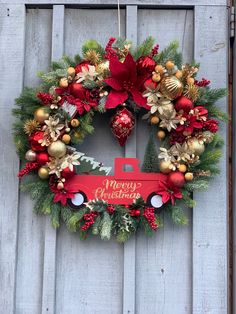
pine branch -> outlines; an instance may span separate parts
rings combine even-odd
[[[154,40],[151,36],[150,36],[146,38],[146,39],[141,45],[137,47],[133,53],[133,56],[135,60],[136,60],[142,56],[146,56],[151,54],[153,46],[155,41]]]
[[[172,41],[169,46],[165,48],[162,52],[158,53],[154,58],[155,62],[159,64],[165,65],[165,63],[169,60],[173,61],[178,68],[181,68],[182,62],[182,54],[177,51],[179,47],[179,43],[176,41]]]

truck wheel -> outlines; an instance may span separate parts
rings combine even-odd
[[[67,203],[68,203],[68,204],[72,209],[77,210],[84,206],[82,205],[88,200],[86,194],[82,192],[79,192],[74,194],[74,198],[73,199],[69,199]]]
[[[147,200],[147,204],[155,208],[159,208],[162,207],[163,203],[162,201],[162,197],[161,196],[156,194],[157,193],[153,193],[151,194],[150,194]]]

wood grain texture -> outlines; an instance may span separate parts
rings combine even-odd
[[[99,239],[91,236],[84,242],[79,240],[78,234],[69,233],[64,226],[58,231],[57,246],[57,267],[56,271],[57,275],[56,282],[56,314],[90,313],[107,314],[112,313],[117,314],[122,312],[122,284],[123,262],[123,246],[113,241],[109,242],[103,242]],[[91,38],[96,39],[105,44],[108,38],[117,34],[117,10],[88,10],[66,9],[65,14],[65,52],[72,56],[81,51],[81,46],[84,41]],[[84,145],[78,145],[77,149],[91,156],[109,166],[113,166],[114,157],[120,156],[124,156],[124,149],[120,148],[110,131],[109,122],[113,111],[102,116],[96,115],[94,123],[96,130],[93,135],[87,137]],[[124,36],[125,26],[125,19],[124,12],[122,12],[122,33]]]
[[[2,313],[6,313],[13,314],[14,310],[15,276],[16,272],[15,269],[17,254],[18,203],[18,185],[17,175],[19,168],[19,160],[15,152],[15,148],[12,139],[11,127],[14,119],[11,115],[15,97],[20,93],[23,84],[24,50],[25,10],[24,5],[1,5],[0,8],[0,65],[2,78],[0,82],[0,112],[0,142],[1,146],[0,161],[0,199],[1,201],[0,214],[0,287],[1,291],[0,296],[0,307]],[[12,86],[12,75],[9,73],[16,73],[17,70],[17,79]],[[17,41],[18,45],[14,45]]]
[[[57,230],[53,229],[51,225],[50,219],[47,218],[45,226],[44,256],[43,276],[42,297],[42,313],[53,314],[55,313],[55,298],[56,288],[55,284],[56,276],[56,265],[57,261],[56,258]],[[53,5],[52,30],[52,41],[51,48],[52,46],[51,60],[57,60],[63,56],[64,50],[64,5]]]
[[[213,180],[207,193],[195,193],[194,196],[197,202],[197,206],[193,210],[193,314],[207,313],[222,314],[227,313],[227,210],[228,206],[227,193],[227,159],[226,152],[227,146],[224,146],[223,155],[220,163],[221,175],[217,177]],[[228,36],[226,27],[218,27],[219,19],[222,25],[227,25],[228,17],[227,8],[209,7],[195,7],[195,23],[194,27],[195,33],[194,56],[196,61],[201,63],[199,77],[204,76],[211,80],[213,87],[227,87],[228,46]],[[220,132],[227,144],[227,127],[222,123]],[[227,99],[222,99],[218,104],[223,111],[227,111]]]
[[[192,262],[191,250],[192,248],[191,210],[186,210],[189,220],[189,225],[184,227],[175,226],[167,215],[164,216],[164,227],[159,229],[154,237],[149,239],[145,238],[143,233],[140,233],[137,238],[136,251],[136,314],[148,313],[175,314],[191,313],[192,308],[191,299],[191,288],[192,282],[191,278]],[[184,61],[190,61],[193,57],[193,12],[189,10],[158,10],[154,11],[144,10],[138,10],[138,43],[142,42],[148,35],[152,35],[160,46],[160,51],[164,48],[173,40],[178,40],[184,56]],[[150,126],[147,125],[146,121],[141,120],[142,113],[140,115],[137,131],[137,153],[139,158],[143,161],[144,152],[150,130]]]
[[[16,295],[16,308],[15,310],[17,314],[37,314],[41,313],[42,294],[43,274],[44,243],[45,221],[46,217],[38,216],[32,212],[33,204],[28,193],[21,193],[19,207],[19,221],[18,244],[17,274]],[[27,10],[26,19],[25,63],[24,86],[35,86],[39,84],[39,79],[36,74],[40,70],[48,70],[50,64],[51,44],[51,32],[52,10],[31,9]]]
[[[163,7],[167,6],[180,7],[193,6],[198,5],[215,6],[220,5],[225,6],[228,4],[227,0],[177,0],[179,1],[171,0],[128,0],[130,1],[124,0],[120,0],[120,5],[128,5],[149,6],[147,5],[154,6]],[[12,0],[12,3],[19,4],[30,4],[34,5],[45,4],[64,4],[83,5],[96,6],[100,5],[105,6],[117,6],[117,1],[115,0],[59,0]],[[6,5],[7,0],[0,0],[0,3],[5,3]]]
[[[124,244],[124,260],[123,283],[123,314],[135,314],[136,280],[136,238],[134,235],[128,242]],[[137,6],[126,6],[126,38],[132,40],[133,44],[137,46]],[[125,147],[125,157],[136,157],[137,153],[137,138],[136,125],[129,138]],[[135,123],[137,126],[137,118]]]

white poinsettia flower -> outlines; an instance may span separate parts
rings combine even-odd
[[[58,158],[56,158],[50,157],[50,161],[47,164],[47,165],[50,170],[49,169],[49,174],[54,174],[59,178],[60,178],[62,169],[61,168],[61,164],[62,160]]]
[[[176,114],[176,111],[174,110],[171,112],[172,111],[164,112],[164,114],[160,116],[160,118],[162,121],[160,123],[160,127],[163,128],[167,129],[170,133],[171,129],[176,129],[179,122],[179,120]]]
[[[178,161],[186,161],[184,162],[191,160],[191,155],[193,152],[189,147],[187,143],[183,143],[182,145],[178,143],[177,143],[170,148],[170,152],[176,157]]]
[[[163,147],[160,147],[160,149],[161,153],[159,153],[158,158],[160,159],[164,159],[166,161],[172,161],[173,159],[173,157],[170,153],[170,151]]]
[[[77,72],[76,79],[77,79],[76,83],[81,83],[82,81],[89,80],[94,80],[98,74],[96,71],[96,70],[95,66],[91,65],[87,65],[89,66],[84,66],[82,67],[82,71],[78,73]]]
[[[74,153],[70,155],[66,155],[63,159],[63,161],[61,165],[62,170],[68,167],[69,167],[70,170],[73,171],[73,166],[80,165],[79,158],[82,156],[76,152],[74,152]]]

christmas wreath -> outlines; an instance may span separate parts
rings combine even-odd
[[[16,101],[17,108],[12,109],[16,119],[14,126],[14,139],[20,159],[24,163],[23,168],[19,173],[20,178],[25,177],[21,185],[22,191],[29,191],[35,201],[34,212],[50,215],[53,227],[58,228],[62,219],[70,231],[78,231],[82,239],[86,238],[88,233],[99,235],[103,239],[109,239],[113,235],[122,243],[139,229],[143,229],[147,235],[151,235],[162,223],[162,211],[168,212],[175,223],[186,224],[187,220],[181,207],[193,207],[195,203],[191,196],[193,191],[206,189],[211,178],[219,172],[217,164],[221,155],[221,148],[223,141],[218,134],[219,120],[227,120],[227,116],[215,105],[216,101],[226,95],[226,89],[210,89],[210,81],[205,79],[199,80],[195,79],[200,65],[195,63],[182,65],[182,58],[178,50],[178,43],[173,42],[160,53],[158,45],[154,45],[154,40],[150,37],[135,49],[128,40],[111,38],[104,49],[98,42],[89,39],[82,47],[82,58],[77,54],[74,59],[64,56],[59,62],[53,62],[51,73],[39,73],[43,84],[37,89],[25,88],[21,95]],[[110,168],[77,150],[86,137],[94,131],[93,118],[95,114],[102,114],[110,109],[113,113],[110,123],[111,130],[121,146],[125,145],[127,139],[135,125],[135,115],[141,114],[145,123],[150,123],[150,136],[147,143],[142,172],[138,173],[139,179],[124,174],[123,181],[107,179]],[[108,192],[98,188],[94,198],[88,196],[91,191],[88,187],[99,181],[102,176]],[[147,195],[151,185],[153,190],[148,197],[136,192],[143,179]],[[162,143],[158,153],[155,145],[157,139]],[[117,158],[117,166],[122,167],[123,158]],[[128,159],[135,167],[134,160]]]

